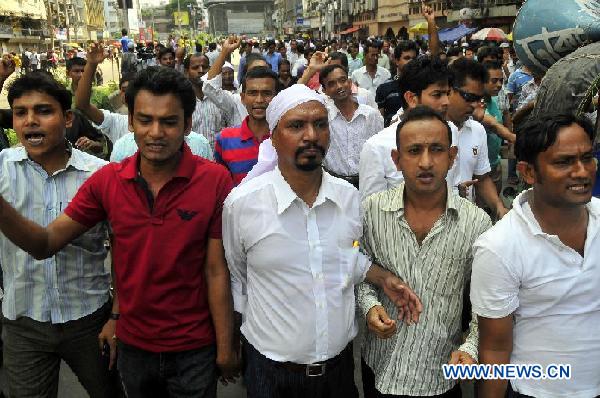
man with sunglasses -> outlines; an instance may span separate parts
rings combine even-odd
[[[474,196],[471,188],[473,184],[477,194],[491,210],[493,215],[501,219],[508,211],[499,197],[494,184],[490,176],[491,169],[488,154],[487,136],[484,127],[477,121],[473,119],[474,114],[479,120],[483,120],[485,85],[488,79],[488,73],[483,65],[474,61],[463,58],[454,62],[450,67],[452,78],[452,84],[447,115],[449,120],[456,125],[459,130],[458,137],[458,146],[459,150],[458,159],[459,163],[455,183],[465,188],[467,198],[473,200]]]

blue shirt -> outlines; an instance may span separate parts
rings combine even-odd
[[[120,41],[121,45],[122,52],[128,52],[128,47],[129,39],[127,36],[123,36]]]
[[[0,233],[0,255],[4,279],[4,297],[2,305],[3,315],[12,321],[22,316],[41,322],[63,323],[81,318],[94,312],[109,300],[110,272],[103,267],[107,252],[103,245],[107,235],[106,224],[99,223],[51,257],[43,260],[37,260],[14,244]],[[76,149],[71,149],[71,155],[65,168],[49,176],[41,166],[30,159],[24,147],[4,149],[0,154],[0,195],[25,218],[45,227],[61,214],[83,184],[94,172],[105,165],[105,161]]]
[[[120,162],[126,158],[132,156],[137,152],[138,148],[134,138],[134,134],[131,132],[124,135],[115,142],[113,148],[110,158],[110,162]],[[185,136],[185,141],[193,154],[212,161],[212,155],[210,146],[208,140],[202,135],[194,132],[190,132],[189,135]]]
[[[523,69],[518,69],[510,75],[506,87],[506,92],[513,94],[513,99],[511,105],[515,106],[519,98],[522,89],[524,85],[534,79],[531,75],[526,73],[521,70]]]
[[[269,55],[267,51],[263,55],[266,61],[270,64],[271,68],[274,72],[278,73],[278,68],[279,62],[281,59],[281,55],[280,53],[275,51],[273,54]]]

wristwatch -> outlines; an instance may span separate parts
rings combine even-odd
[[[118,320],[120,316],[120,314],[118,313],[111,313],[109,317],[109,319],[114,320]]]

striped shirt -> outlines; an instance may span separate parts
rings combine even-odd
[[[214,150],[216,137],[222,129],[228,127],[233,117],[227,110],[218,106],[211,98],[204,96],[203,99],[197,98],[196,107],[192,115],[192,131],[196,132],[205,136],[209,142],[211,150]]]
[[[257,162],[260,143],[270,137],[269,133],[259,141],[250,129],[248,125],[248,117],[246,117],[240,126],[231,128],[224,129],[216,138],[214,157],[216,162],[223,164],[231,172],[235,186],[238,185]]]
[[[363,237],[362,245],[374,262],[389,270],[406,281],[421,299],[424,309],[417,325],[409,326],[399,323],[397,333],[389,339],[380,339],[371,333],[367,333],[362,350],[363,357],[375,374],[376,387],[382,394],[421,396],[439,395],[451,389],[457,381],[443,379],[442,365],[449,362],[452,351],[459,349],[477,359],[478,331],[475,315],[470,326],[470,331],[465,343],[459,347],[461,340],[461,320],[463,300],[463,291],[471,273],[472,255],[472,245],[479,235],[491,227],[491,222],[486,213],[465,199],[451,193],[447,197],[446,211],[437,221],[420,246],[404,215],[404,182],[395,188],[369,196],[364,202]],[[392,319],[397,317],[396,308],[383,292],[366,283],[362,283],[357,289],[357,302],[362,315],[366,315],[374,305],[383,305]]]
[[[110,272],[105,271],[104,262],[107,253],[104,247],[106,233],[105,224],[98,224],[50,258],[43,260],[36,260],[0,234],[1,265],[3,270],[5,294],[2,306],[3,315],[11,321],[23,316],[42,322],[63,323],[81,318],[94,312],[109,300]],[[0,195],[26,218],[46,227],[64,210],[80,187],[94,172],[106,164],[103,160],[75,149],[71,150],[71,156],[65,168],[49,176],[40,165],[30,160],[24,147],[4,149],[0,154]]]

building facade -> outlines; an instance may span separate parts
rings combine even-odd
[[[273,36],[276,34],[275,29],[275,22],[273,17],[274,11],[274,4],[273,0],[229,0],[225,2],[218,0],[203,1],[205,6],[208,11],[208,20],[209,32],[214,35],[237,34],[241,34],[261,36]]]
[[[48,13],[46,5],[43,0],[0,0],[0,47],[2,53],[14,51],[19,53],[23,52],[26,48],[35,48],[39,51],[46,50],[50,43],[50,31],[48,27]]]

